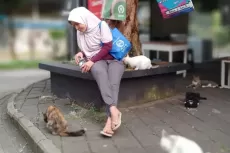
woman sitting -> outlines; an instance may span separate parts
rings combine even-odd
[[[85,58],[87,61],[81,66],[82,72],[90,72],[96,81],[100,91],[102,98],[106,105],[107,121],[104,128],[100,133],[106,136],[111,137],[114,133],[114,131],[118,129],[121,124],[121,113],[117,107],[119,90],[121,78],[125,70],[123,62],[115,59],[108,53],[112,48],[112,34],[108,25],[105,21],[102,21],[98,18],[91,12],[84,7],[79,7],[72,10],[69,15],[68,20],[71,24],[71,25],[75,27],[77,31],[77,42],[81,52],[78,52],[75,56],[76,63],[78,64],[79,58]],[[101,22],[101,27],[98,26]],[[100,44],[103,43],[103,45]]]

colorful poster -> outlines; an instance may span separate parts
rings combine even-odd
[[[98,18],[101,18],[101,11],[103,3],[103,0],[88,0],[88,10],[95,14]]]
[[[188,13],[194,10],[194,6],[191,0],[157,0],[159,8],[160,8],[163,18],[171,18],[179,15],[184,13]]]
[[[126,20],[126,0],[104,0],[102,10],[101,18],[107,19],[118,20],[122,21]]]

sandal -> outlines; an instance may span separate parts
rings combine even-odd
[[[104,135],[102,136],[112,137],[113,135],[114,134],[107,133],[103,131],[100,131],[100,134]]]
[[[106,122],[108,123],[106,123],[107,125],[106,124],[104,128],[101,132],[100,130],[100,134],[104,135],[102,136],[112,137],[114,133],[112,129],[111,128],[111,123]]]
[[[117,123],[115,122],[111,122],[116,125],[115,126],[112,130],[114,130],[114,131],[118,129],[120,127],[121,123],[121,118],[122,114],[121,111],[118,115],[118,119]]]

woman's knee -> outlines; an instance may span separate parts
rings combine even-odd
[[[120,82],[125,70],[123,63],[124,62],[118,61],[113,62],[115,63],[111,63],[111,65],[109,67],[109,72],[108,70],[109,76],[109,78],[111,86],[114,88],[118,87],[120,84]]]
[[[91,69],[91,73],[94,75],[107,75],[107,63],[106,65],[105,61],[99,61],[95,63],[94,64]]]

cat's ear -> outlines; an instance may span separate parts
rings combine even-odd
[[[168,136],[168,134],[163,128],[162,133],[162,137],[164,137]]]

